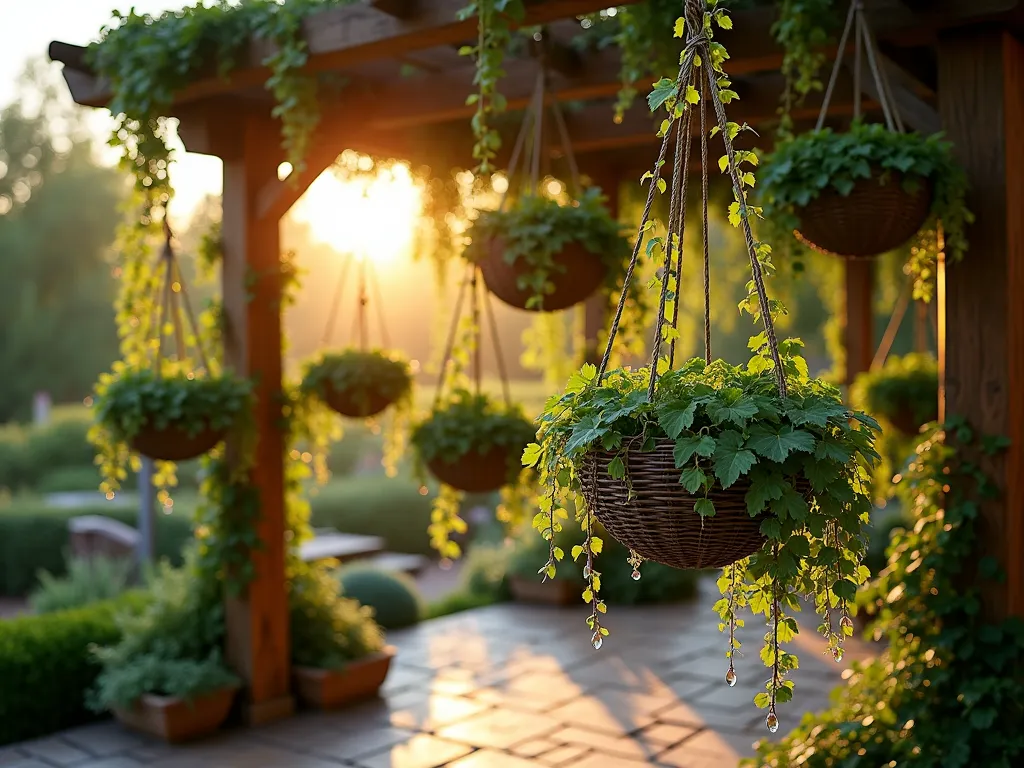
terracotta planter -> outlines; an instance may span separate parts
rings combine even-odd
[[[454,462],[448,462],[440,458],[436,458],[427,464],[429,470],[441,482],[463,492],[472,493],[488,493],[499,489],[509,482],[509,451],[497,446],[493,446],[484,453],[474,449]]]
[[[206,428],[192,436],[184,429],[170,424],[167,428],[161,430],[148,426],[143,428],[131,441],[132,449],[144,456],[155,460],[172,461],[181,461],[195,458],[212,450],[224,437],[225,431]]]
[[[189,701],[176,697],[145,694],[129,709],[114,708],[113,712],[118,721],[131,728],[154,735],[172,743],[182,742],[196,739],[209,735],[218,730],[228,716],[238,687],[232,686],[197,697]]]
[[[513,575],[509,577],[510,590],[516,602],[561,606],[574,605],[580,601],[583,589],[582,585],[567,579],[556,578],[542,583],[539,576],[534,578]]]
[[[927,180],[922,179],[916,191],[912,194],[903,189],[900,174],[894,174],[885,185],[879,183],[880,171],[869,178],[857,180],[849,195],[843,196],[831,187],[822,191],[820,195],[799,211],[800,223],[797,233],[800,239],[820,251],[847,257],[871,257],[880,255],[903,245],[918,232],[928,218],[932,199],[932,190]]]
[[[531,270],[529,266],[522,257],[510,265],[505,259],[505,241],[496,237],[490,244],[487,253],[479,263],[482,275],[489,291],[503,302],[515,308],[546,312],[564,310],[587,299],[599,288],[607,273],[607,269],[598,255],[591,253],[575,242],[568,243],[554,259],[557,269],[548,276],[554,287],[554,292],[544,295],[542,306],[526,306],[533,294],[532,290],[519,289],[518,278]]]
[[[386,679],[392,659],[397,651],[394,647],[388,646],[381,652],[351,663],[339,670],[304,667],[293,667],[294,690],[300,701],[309,706],[322,709],[336,709],[375,696]]]
[[[359,398],[355,397],[355,393],[348,391],[338,391],[328,384],[324,393],[324,399],[330,408],[343,416],[351,418],[367,418],[379,414],[392,404],[392,400],[376,391],[364,393],[365,397]]]

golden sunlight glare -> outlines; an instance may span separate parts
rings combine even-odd
[[[413,244],[417,222],[422,210],[421,191],[405,164],[397,164],[389,168],[382,168],[372,176],[341,180],[329,171],[321,175],[310,187],[293,209],[296,220],[309,224],[312,238],[331,247],[340,254],[350,254],[360,259],[367,258],[378,264],[392,264],[407,255]]]

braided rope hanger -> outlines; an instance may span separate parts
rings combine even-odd
[[[163,275],[157,286],[150,331],[156,343],[151,360],[156,377],[162,377],[163,349],[166,326],[171,325],[170,335],[174,338],[175,359],[180,363],[187,359],[187,345],[185,333],[185,324],[182,319],[183,313],[191,327],[193,343],[203,370],[210,372],[208,359],[203,348],[201,336],[182,273],[173,246],[173,233],[169,226],[167,208],[165,204],[162,228],[165,241],[157,260],[156,271]]]
[[[746,204],[733,142],[730,136],[724,106],[719,95],[716,75],[711,63],[710,41],[704,29],[704,0],[685,0],[685,15],[688,38],[676,80],[675,97],[681,101],[688,85],[693,85],[699,92],[702,163],[702,193],[705,312],[705,361],[711,360],[708,226],[707,221],[708,191],[707,143],[705,100],[711,98],[717,128],[722,137],[727,159],[727,169],[733,188],[734,196],[741,206],[741,226],[770,355],[774,365],[774,376],[780,397],[787,397],[787,387],[761,264],[757,256],[754,238],[748,216],[742,209]],[[653,399],[671,277],[676,277],[675,303],[673,309],[673,327],[677,321],[683,253],[682,253],[693,105],[684,102],[682,118],[671,114],[655,166],[636,241],[597,376],[598,386],[603,381],[624,309],[630,283],[634,274],[669,147],[675,133],[674,163],[670,193],[670,208],[658,318],[654,338],[647,400]],[[670,366],[674,363],[675,341],[674,337],[669,343]],[[672,256],[678,250],[674,273]],[[706,82],[702,82],[701,69],[706,75]],[[699,55],[701,65],[694,65]]]

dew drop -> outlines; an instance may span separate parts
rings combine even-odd
[[[445,558],[440,561],[439,566],[442,570],[446,571],[451,569],[452,565],[452,560]]]
[[[632,579],[635,581],[639,581],[641,578],[641,574],[639,570],[638,569],[634,569],[632,573]]]
[[[603,636],[599,630],[593,634],[592,639],[592,644],[595,650],[600,650],[603,645]]]
[[[844,655],[844,651],[842,647],[836,647],[831,650],[834,661],[838,663],[842,661]]]
[[[778,732],[779,726],[779,721],[774,711],[770,711],[766,719],[766,726],[769,732],[774,733]]]
[[[852,629],[854,625],[852,619],[848,615],[844,615],[840,622],[840,626],[844,629]]]
[[[733,668],[730,665],[730,667],[726,674],[725,679],[729,687],[735,687],[737,680],[737,676]]]
[[[583,578],[588,580],[591,576],[591,569],[589,565],[585,566],[584,565],[583,574]]]

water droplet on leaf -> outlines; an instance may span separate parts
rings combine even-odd
[[[779,730],[779,721],[774,711],[770,711],[766,719],[766,726],[770,733],[775,733]]]
[[[452,565],[452,560],[445,558],[440,561],[439,566],[442,570],[446,571],[451,569]]]
[[[632,573],[632,579],[635,581],[639,581],[641,578],[641,574],[639,570],[638,569],[634,569]]]
[[[584,566],[583,573],[583,578],[585,579],[589,579],[591,575],[591,569],[589,565],[588,566]]]
[[[733,668],[730,667],[725,677],[725,679],[729,687],[735,687],[737,680],[737,676]]]
[[[844,649],[840,647],[836,647],[832,649],[832,654],[834,661],[838,663],[842,661],[844,654]]]
[[[599,629],[593,634],[592,639],[592,644],[595,650],[600,650],[603,645],[603,637]]]

